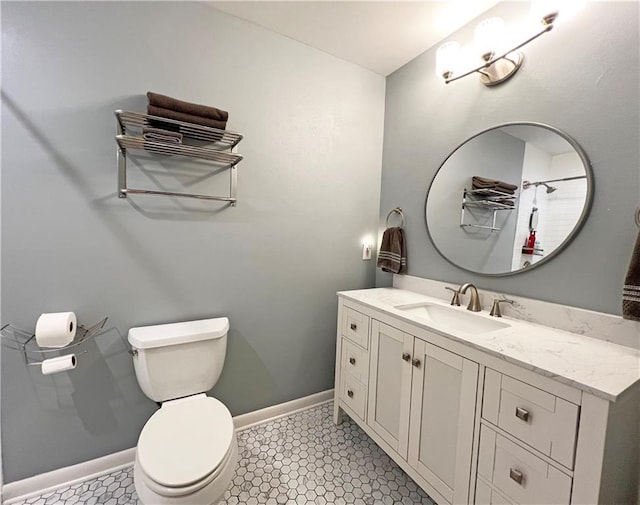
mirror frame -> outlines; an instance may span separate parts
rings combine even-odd
[[[440,256],[453,266],[467,272],[484,277],[504,277],[529,272],[553,259],[565,249],[576,236],[584,225],[591,209],[593,202],[595,190],[595,182],[590,161],[585,151],[576,140],[560,129],[543,123],[521,121],[519,122],[508,122],[487,128],[466,139],[447,155],[432,178],[427,191],[424,208],[425,225],[429,239]],[[429,195],[436,178],[448,160],[460,149],[466,144],[477,137],[488,132],[510,126],[534,126],[543,128],[560,136],[572,146],[580,158],[583,164],[587,181],[587,190],[584,207],[576,224],[567,237],[550,253],[529,267],[507,272],[495,273],[485,273],[467,269],[451,261],[438,247],[434,241],[429,228],[427,212],[427,206]]]

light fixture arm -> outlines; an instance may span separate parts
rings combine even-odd
[[[449,83],[457,80],[477,72],[486,75],[485,69],[486,69],[493,65],[500,60],[507,59],[513,63],[512,59],[507,57],[516,51],[539,37],[553,28],[553,19],[551,19],[546,22],[543,22],[543,28],[538,32],[520,44],[497,56],[495,56],[488,61],[465,73],[455,77],[445,78],[445,83]],[[518,60],[518,67],[521,60],[521,56]]]

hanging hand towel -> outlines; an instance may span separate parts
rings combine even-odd
[[[377,266],[384,271],[399,274],[404,274],[407,268],[406,253],[406,244],[403,229],[399,227],[386,228],[383,235],[377,262]]]
[[[626,277],[623,291],[622,314],[623,318],[633,320],[640,321],[640,232],[635,243],[628,271]]]

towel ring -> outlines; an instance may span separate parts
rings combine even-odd
[[[636,208],[635,215],[635,223],[638,228],[640,228],[640,206]]]
[[[386,226],[388,229],[389,225],[389,220],[391,216],[395,213],[400,215],[401,220],[401,228],[404,228],[405,222],[405,220],[403,212],[401,208],[400,207],[396,207],[390,211],[386,218]]]

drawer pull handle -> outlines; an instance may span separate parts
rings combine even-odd
[[[522,485],[523,479],[524,477],[522,472],[516,469],[512,468],[511,467],[509,474],[510,478],[518,484]]]
[[[354,394],[355,393],[351,390],[348,390],[347,393],[348,397],[353,398]]]
[[[355,365],[356,363],[356,359],[352,357],[349,358],[349,362],[351,365]]]
[[[421,362],[419,359],[413,359],[412,361],[412,365],[417,368],[420,368]]]
[[[516,417],[526,422],[529,420],[530,415],[528,411],[520,407],[516,407],[515,414]]]
[[[402,355],[402,359],[405,361],[409,362],[411,359],[411,357],[409,353],[403,353]]]
[[[350,328],[352,331],[356,331],[357,329],[357,324],[353,323],[350,324]]]

